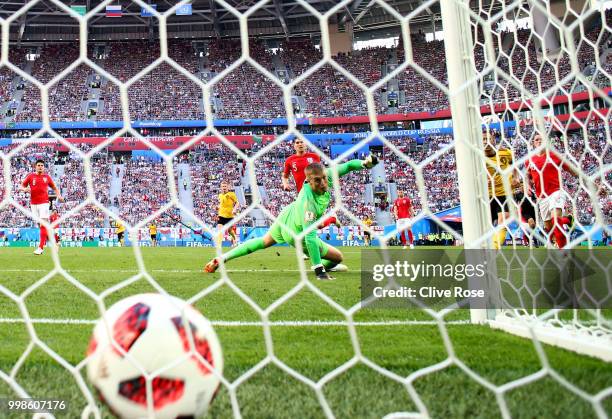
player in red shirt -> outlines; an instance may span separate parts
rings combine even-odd
[[[400,234],[402,244],[405,249],[407,244],[406,240],[405,231],[408,231],[409,244],[411,249],[414,248],[413,239],[413,234],[411,228],[411,219],[414,215],[414,210],[410,199],[404,196],[404,192],[402,190],[398,190],[398,198],[394,201],[393,208],[393,213],[396,220],[396,226],[397,230]]]
[[[564,230],[564,227],[571,228],[573,224],[573,218],[571,215],[563,217],[562,213],[566,202],[567,194],[561,187],[561,169],[565,170],[574,175],[576,174],[568,165],[564,163],[561,157],[553,150],[542,149],[537,155],[532,156],[526,164],[527,170],[527,179],[531,181],[537,200],[539,212],[544,224],[544,228],[548,235],[552,234],[555,238],[558,249],[564,248],[567,243],[567,234]],[[536,149],[540,147],[542,143],[542,136],[536,135],[533,140],[533,148]]]
[[[48,189],[52,187],[59,202],[63,202],[63,199],[58,188],[49,175],[45,173],[45,162],[42,160],[37,160],[35,164],[35,172],[28,175],[23,181],[19,189],[23,192],[30,193],[31,197],[30,201],[32,213],[37,218],[48,223],[50,215],[50,210]],[[47,240],[47,230],[41,222],[40,227],[40,242],[39,247],[33,253],[37,255],[42,254]]]
[[[283,190],[288,191],[292,189],[289,182],[289,174],[291,174],[295,182],[296,188],[298,195],[301,190],[306,178],[304,171],[309,164],[316,162],[320,162],[320,157],[316,153],[308,152],[307,147],[302,138],[297,137],[293,143],[295,154],[288,157],[284,164],[284,168],[281,179]]]

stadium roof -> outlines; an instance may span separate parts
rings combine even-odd
[[[249,17],[249,31],[252,36],[278,38],[308,34],[318,36],[320,29],[318,20],[295,0],[269,0]],[[11,38],[15,41],[57,41],[75,40],[78,36],[78,22],[51,1],[43,0],[36,3],[11,23]],[[239,23],[237,17],[214,0],[193,0],[191,15],[171,16],[167,21],[168,36],[179,38],[239,37]],[[157,38],[158,34],[158,23],[156,17],[143,17],[140,4],[125,0],[112,3],[121,6],[121,17],[107,17],[103,6],[89,21],[89,39],[98,40]],[[330,23],[337,23],[341,30],[352,23],[356,39],[370,39],[398,34],[398,21],[372,0],[353,0],[330,18]],[[423,0],[390,0],[386,2],[403,15],[419,10],[411,21],[411,30],[425,29],[431,31],[432,23],[439,20],[439,6],[437,2],[428,7],[424,7]],[[0,17],[7,19],[32,1],[26,0],[0,1]],[[306,0],[310,5],[321,12],[329,11],[338,2],[331,0]],[[254,0],[225,0],[241,13],[245,12],[258,2]],[[93,0],[71,0],[61,2],[68,6],[83,5],[89,11],[100,5],[101,1]],[[175,5],[177,1],[159,0],[146,0],[147,3],[156,4],[157,10],[163,13]]]

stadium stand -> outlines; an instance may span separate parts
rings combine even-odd
[[[132,225],[143,220],[158,210],[169,201],[169,193],[167,187],[167,180],[166,167],[164,163],[153,162],[142,157],[135,159],[129,159],[125,164],[125,171],[122,184],[121,192],[118,198],[118,206],[120,210],[119,216]]]
[[[169,193],[166,187],[166,168],[163,163],[153,162],[141,156],[125,160],[125,178],[120,195],[115,202],[110,202],[109,192],[111,163],[119,159],[110,152],[100,152],[92,157],[92,167],[96,198],[104,205],[109,204],[119,207],[119,215],[129,222],[134,223],[142,220],[169,201]],[[189,164],[194,213],[208,224],[215,225],[217,204],[216,195],[222,180],[228,181],[235,188],[249,189],[250,185],[244,183],[243,169],[235,154],[224,145],[201,143],[180,157]],[[456,165],[452,143],[454,137],[446,135],[424,137],[421,144],[411,137],[393,137],[391,143],[418,165],[438,152],[438,157],[422,168],[430,211],[435,213],[459,205]],[[20,151],[10,162],[14,188],[12,193],[18,203],[28,208],[27,196],[17,191],[18,184],[31,169],[31,165],[38,157],[55,164],[49,171],[52,175],[61,165],[63,175],[57,180],[68,201],[59,206],[62,214],[82,203],[85,197],[82,162],[75,155],[57,152],[52,146],[31,145]],[[263,155],[258,161],[255,171],[257,181],[262,191],[263,205],[275,216],[294,198],[295,191],[283,191],[280,181],[284,160],[294,152],[290,143],[282,143]],[[582,142],[582,134],[572,133],[567,137],[567,147],[576,164],[588,175],[601,166],[612,162],[612,151],[606,141],[605,123],[593,122],[587,128],[588,144]],[[377,200],[366,196],[366,185],[378,183],[378,179],[370,179],[367,172],[358,172],[342,178],[342,194],[346,208],[357,218],[375,214],[375,205],[384,211],[389,211],[389,199]],[[388,192],[390,183],[395,183],[396,189],[403,189],[412,200],[417,214],[422,210],[422,198],[418,192],[415,173],[405,161],[385,146],[382,151],[385,168],[384,190]],[[576,197],[576,210],[581,224],[588,225],[594,222],[594,214],[590,199],[575,177],[564,174],[564,185],[569,194]],[[63,224],[67,227],[87,225],[98,226],[108,223],[108,218],[93,206],[87,206]],[[12,206],[0,213],[0,226],[23,227],[31,225],[31,221]],[[606,220],[612,223],[612,204],[609,199],[610,192],[603,178],[595,180],[598,186],[597,195]],[[523,158],[527,152],[524,139],[516,136],[505,139],[512,145],[516,162]],[[177,222],[163,215],[155,221],[161,226],[173,226]],[[345,214],[338,214],[342,224],[352,224]],[[565,144],[557,138],[554,145],[560,150],[565,150]],[[520,132],[522,136],[529,137],[531,132],[527,129]],[[262,145],[256,144],[255,148],[247,152],[254,152]],[[175,164],[174,177],[179,178]],[[246,219],[241,225],[252,222]]]
[[[286,115],[282,100],[282,92],[279,87],[256,70],[252,65],[245,63],[230,72],[227,76],[214,86],[214,95],[222,101],[222,109],[217,110],[217,118],[250,118],[254,116],[266,118],[278,117]],[[209,62],[212,63],[209,69],[215,73],[221,72],[240,57],[240,42],[228,40],[220,40],[209,43]],[[267,52],[259,42],[250,41],[250,50],[254,59],[267,70],[272,70],[272,58],[271,53]]]
[[[181,119],[203,119],[202,93],[199,87],[166,64],[161,64],[141,78],[129,90],[129,104],[132,118],[146,120]],[[216,118],[271,118],[285,115],[281,89],[247,63],[243,63],[213,86],[213,95],[216,99],[214,109]],[[439,40],[426,42],[423,34],[412,34],[411,38],[413,61],[397,78],[399,89],[405,94],[405,100],[399,102],[395,112],[434,112],[448,107],[447,97],[418,71],[424,72],[446,85],[446,68],[438,64],[445,61],[444,42]],[[563,49],[557,57],[548,57],[539,62],[540,53],[530,29],[516,31],[514,42],[504,43],[494,58],[501,69],[514,76],[514,82],[523,86],[534,95],[545,92],[568,75],[571,69],[568,52]],[[295,87],[294,94],[303,98],[306,108],[298,110],[305,115],[319,117],[365,115],[367,109],[362,91],[330,65],[326,64]],[[288,79],[297,77],[322,59],[321,51],[306,37],[282,42],[278,51],[269,50],[259,40],[250,40],[250,56],[269,71],[282,70]],[[208,42],[207,56],[204,65],[190,42],[175,40],[169,43],[169,56],[197,78],[203,70],[215,76],[240,58],[240,41],[220,39]],[[124,83],[160,56],[157,42],[138,40],[127,42],[109,42],[106,47],[107,53],[100,57],[90,56],[98,64]],[[86,118],[81,113],[81,105],[88,95],[87,77],[95,73],[86,66],[79,66],[50,90],[50,116],[52,121],[66,121]],[[399,63],[406,61],[402,41],[395,48],[373,48],[335,56],[334,60],[368,86],[381,79],[384,65],[395,60]],[[45,84],[78,57],[77,45],[51,44],[41,48],[40,57],[34,61],[32,75]],[[103,79],[100,90],[101,108],[96,116],[96,120],[122,120],[118,87]],[[17,112],[16,121],[37,121],[41,119],[40,94],[34,86],[26,84],[21,110]],[[483,92],[483,98],[495,102],[520,100],[519,91],[506,80],[494,80]],[[598,52],[586,41],[577,45],[578,66],[586,72],[608,45],[605,40],[599,42]],[[586,32],[586,39],[593,42],[600,37],[609,37],[609,33],[598,24]],[[475,49],[476,68],[481,71],[486,64],[482,47],[482,33]],[[579,90],[583,87],[574,80],[569,80],[555,94],[566,94],[572,89]],[[382,102],[382,88],[374,94],[378,113],[388,113],[389,109]],[[9,90],[10,76],[3,69],[0,73],[0,92]],[[10,54],[16,65],[23,64],[25,49],[14,49]],[[603,74],[594,74],[608,86],[610,78]],[[612,65],[609,55],[602,65],[609,71]]]

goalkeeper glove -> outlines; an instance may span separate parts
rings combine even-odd
[[[333,280],[334,278],[329,275],[325,270],[324,266],[322,265],[318,265],[314,267],[313,266],[317,280]]]
[[[362,162],[363,167],[369,169],[377,165],[379,161],[378,157],[372,154],[369,155],[369,156],[365,158]]]

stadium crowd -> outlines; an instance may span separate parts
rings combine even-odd
[[[459,205],[458,185],[454,149],[448,146],[454,141],[451,135],[428,136],[421,145],[417,145],[417,141],[410,137],[394,138],[390,141],[398,150],[412,160],[414,164],[420,165],[424,160],[437,153],[437,157],[427,164],[421,167],[421,172],[427,194],[426,198],[430,211],[434,213]],[[388,181],[395,182],[398,190],[402,189],[412,201],[416,214],[422,210],[422,198],[419,193],[416,174],[413,168],[399,155],[395,153],[388,147],[384,147],[385,170]]]
[[[512,77],[512,82],[497,76],[483,84],[481,97],[494,102],[513,101],[546,92],[556,84],[563,83],[563,90],[557,89],[555,94],[564,96],[577,81],[569,76],[572,70],[569,48],[564,48],[557,54],[543,57],[532,29],[521,29],[494,37],[495,65]],[[129,89],[129,106],[132,119],[151,120],[175,119],[180,120],[203,119],[202,91],[198,85],[163,62],[139,78]],[[213,86],[215,118],[271,118],[285,115],[281,88],[245,61]],[[434,112],[448,107],[448,97],[428,79],[434,78],[443,86],[447,85],[445,58],[444,40],[427,41],[424,34],[411,34],[412,63],[397,76],[398,87],[404,94],[394,112]],[[319,117],[365,115],[367,108],[363,91],[331,65],[325,64],[295,87],[293,94],[303,98],[303,102],[295,103],[297,114]],[[270,49],[260,40],[250,39],[250,56],[272,74],[281,74],[285,82],[299,76],[323,59],[321,51],[309,38],[295,38],[280,43],[280,49]],[[206,56],[200,56],[189,41],[173,40],[169,43],[169,56],[193,76],[204,80],[220,73],[241,58],[240,41],[219,38],[208,43]],[[89,53],[91,59],[122,82],[129,80],[160,56],[157,42],[137,41],[107,43],[104,54]],[[90,98],[88,78],[96,74],[91,68],[82,64],[50,88],[49,113],[52,121],[66,121],[85,118],[82,101]],[[339,54],[333,60],[369,87],[383,77],[385,65],[407,61],[402,41],[395,48],[374,48]],[[40,56],[33,62],[32,75],[45,84],[79,57],[76,44],[49,44],[41,47]],[[585,31],[585,40],[575,47],[579,72],[595,63],[609,43],[610,33],[599,24]],[[96,120],[121,120],[121,106],[118,86],[102,78],[99,93],[100,105],[95,116]],[[37,121],[41,119],[40,93],[36,87],[26,83],[22,109],[17,112],[16,121]],[[479,31],[474,49],[476,70],[481,71],[489,64],[484,53],[483,34]],[[0,69],[0,101],[11,99],[10,73]],[[378,113],[389,112],[388,105],[382,103],[384,87],[373,93]],[[14,63],[23,67],[25,49],[13,48],[10,53]],[[610,73],[612,57],[607,56],[600,65]],[[596,76],[606,78],[600,70]]]
[[[459,206],[456,164],[451,135],[426,136],[420,144],[413,138],[393,137],[391,141],[398,150],[420,166],[426,197],[419,196],[416,173],[401,157],[385,146],[383,152],[386,179],[370,179],[368,172],[353,173],[341,179],[344,208],[358,218],[375,215],[375,205],[382,210],[389,210],[389,199],[372,199],[366,196],[365,185],[369,183],[376,187],[378,183],[393,182],[411,198],[417,213],[422,212],[422,202],[425,197],[431,213]],[[149,160],[143,157],[119,157],[110,152],[97,152],[91,159],[95,198],[107,208],[117,207],[121,217],[131,224],[141,221],[169,201],[165,164]],[[571,132],[565,142],[557,138],[555,145],[560,152],[568,151],[575,165],[594,181],[595,193],[590,195],[582,182],[570,175],[564,175],[565,188],[572,198],[567,209],[577,215],[577,219],[582,226],[592,224],[594,220],[593,200],[597,200],[607,222],[612,221],[612,204],[608,178],[591,176],[595,171],[612,163],[612,151],[606,140],[605,124],[592,122],[587,128],[587,142],[583,141],[582,132]],[[244,186],[245,197],[249,192],[250,184],[244,183],[248,179],[246,167],[231,150],[220,144],[208,144],[202,143],[184,153],[175,162],[188,163],[194,213],[209,225],[215,225],[218,200],[216,199],[221,181],[228,181],[233,188]],[[66,213],[87,199],[83,161],[74,153],[58,152],[53,145],[36,144],[24,148],[11,158],[12,198],[25,208],[29,207],[29,196],[18,191],[18,185],[32,169],[32,164],[38,157],[48,162],[48,171],[59,185],[66,202],[60,205],[60,213]],[[280,179],[285,159],[294,152],[290,143],[281,143],[260,157],[255,166],[255,177],[262,193],[263,205],[275,216],[295,197],[295,191],[282,191]],[[109,218],[96,207],[88,205],[61,223],[66,227],[80,227],[84,225],[103,227],[109,225]],[[9,205],[0,210],[0,227],[23,227],[32,225],[31,220],[13,206]],[[516,161],[523,159],[528,150],[525,139],[532,137],[530,129],[522,129],[520,134],[504,139],[512,147]],[[114,165],[121,165],[121,192],[113,200],[110,196],[110,187]],[[164,214],[155,221],[160,226],[174,226],[177,221]],[[343,224],[353,224],[345,214],[339,212],[338,217]],[[178,172],[178,165],[174,164],[176,181],[187,175]],[[83,144],[78,147],[85,152],[90,147]],[[14,145],[1,150],[7,154]],[[257,151],[263,144],[258,144],[251,152]],[[188,186],[176,183],[179,188]]]
[[[125,162],[121,185],[121,191],[119,195],[115,197],[120,217],[132,225],[140,222],[158,210],[170,200],[165,163],[154,162],[141,157],[137,159],[129,159]]]
[[[248,63],[243,63],[232,71],[214,86],[214,96],[219,99],[222,104],[216,111],[216,118],[250,118],[256,116],[262,118],[284,117],[286,113],[283,103],[282,89]],[[240,57],[241,51],[240,41],[224,40],[218,40],[210,43],[208,61],[210,63],[209,70],[215,73],[219,73],[227,68]],[[250,52],[255,60],[267,70],[272,71],[272,54],[266,50],[260,42],[250,41]]]
[[[326,64],[297,85],[294,93],[305,98],[306,108],[300,111],[304,114],[323,117],[361,115],[368,113],[363,91],[330,64]],[[338,54],[334,60],[368,86],[372,85],[382,77],[382,66],[389,51],[382,48],[377,48],[345,54]],[[283,44],[280,55],[290,74],[297,77],[313,66],[323,58],[321,51],[307,38],[306,40],[288,41]],[[380,104],[380,90],[375,93],[377,103],[377,111],[384,112]]]

